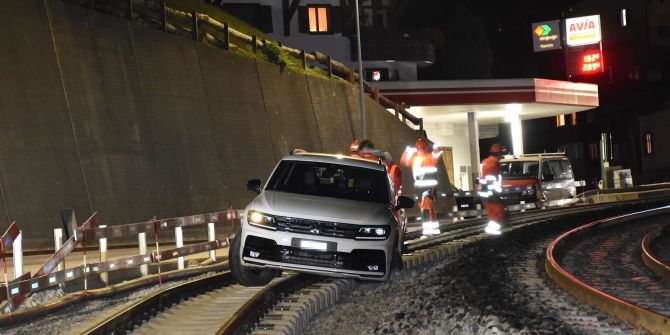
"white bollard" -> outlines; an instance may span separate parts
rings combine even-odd
[[[213,242],[211,241],[215,241],[215,224],[213,223],[208,223],[208,241]],[[210,254],[210,258],[212,261],[216,261],[216,250],[212,250],[208,253]]]
[[[455,213],[458,211],[458,206],[456,205],[455,204],[452,208],[452,213],[454,214],[453,221],[453,222],[457,222],[459,219],[456,215]]]
[[[14,279],[16,279],[23,275],[23,263],[22,240],[22,231],[20,231],[13,243],[12,250],[13,254],[14,270]]]
[[[183,247],[183,238],[182,227],[176,227],[175,230],[176,247],[179,248]],[[184,257],[182,256],[178,258],[177,262],[178,266],[179,271],[180,270],[184,269]]]
[[[100,237],[99,242],[100,263],[103,263],[108,261],[108,257],[107,238],[101,238]],[[108,284],[108,273],[106,272],[100,272],[100,280],[106,284]],[[99,228],[103,228],[108,227],[105,225],[100,225]]]
[[[520,211],[523,212],[525,212],[526,208],[525,201],[520,201],[521,209]]]
[[[144,256],[147,252],[147,250],[146,233],[144,232],[138,234],[139,254]],[[144,276],[148,275],[148,264],[144,264],[140,266],[140,272],[142,276]]]
[[[63,229],[61,228],[56,228],[58,229],[54,229],[54,247],[55,251],[53,252],[56,252],[62,248],[63,240]],[[57,265],[57,271],[59,271],[63,270],[65,261],[64,263],[64,261]]]
[[[481,218],[482,216],[480,210],[481,212],[481,204],[476,204],[476,209],[478,213],[477,218]]]

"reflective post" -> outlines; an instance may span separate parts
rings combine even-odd
[[[208,241],[213,242],[211,241],[215,241],[215,225],[213,222],[209,222],[211,223],[208,223]],[[210,258],[212,261],[216,261],[216,250],[212,250],[208,253],[210,254]]]
[[[175,230],[176,247],[179,248],[183,247],[183,238],[182,227],[176,227]],[[180,270],[184,269],[184,257],[182,256],[178,258],[177,262],[178,266],[179,271]]]
[[[14,279],[19,278],[23,273],[23,263],[22,240],[22,231],[19,231],[19,233],[14,241],[12,246],[14,267]]]
[[[63,229],[61,228],[56,228],[58,229],[54,229],[54,253],[61,249],[63,242]],[[64,261],[57,265],[57,271],[59,271],[63,270],[64,266]]]
[[[100,263],[103,263],[108,261],[108,253],[107,238],[101,238],[100,237],[99,242]],[[102,272],[101,271],[100,276],[101,281],[105,283],[106,284],[108,284],[108,272]],[[104,228],[107,226],[105,225],[100,225],[99,228]]]
[[[146,233],[142,232],[138,234],[139,255],[144,255],[148,252],[147,251]],[[148,264],[144,264],[140,266],[140,272],[142,276],[144,276],[148,275]]]

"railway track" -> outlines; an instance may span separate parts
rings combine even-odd
[[[648,257],[657,261],[650,249],[650,243],[660,227],[667,227],[670,223],[667,215],[670,211],[670,205],[597,221],[571,230],[553,241],[547,250],[546,270],[551,278],[560,286],[576,297],[615,317],[654,333],[670,334],[670,284],[645,264],[650,261],[642,261]]]
[[[203,334],[232,334],[252,332],[256,334],[285,333],[278,328],[295,330],[304,328],[309,320],[325,308],[333,304],[347,287],[355,285],[355,281],[336,279],[307,280],[301,275],[289,275],[274,281],[268,286],[261,288],[244,288],[234,284],[229,272],[224,273],[180,285],[157,293],[137,303],[132,307],[113,316],[88,330],[83,334],[124,334],[131,331],[137,334],[161,333],[168,334],[186,330]],[[485,223],[484,219],[472,219],[442,225],[443,233],[433,237],[409,241],[406,245],[410,254],[403,255],[404,262],[421,252],[448,242],[481,233]],[[535,211],[511,215],[508,227],[519,226],[560,216],[606,211],[640,203],[634,202]],[[320,290],[325,284],[327,294],[319,293],[315,296],[309,295]]]

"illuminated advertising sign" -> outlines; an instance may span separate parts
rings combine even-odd
[[[380,81],[381,79],[381,71],[373,71],[372,74],[372,80],[375,81]]]
[[[559,20],[552,20],[554,21],[549,21],[534,23],[531,26],[534,50],[536,52],[555,50],[562,49],[561,45],[561,41]]]
[[[581,74],[585,74],[603,72],[604,65],[602,57],[602,51],[598,50],[588,50],[581,53],[579,58],[580,62],[579,62]]]
[[[568,52],[569,72],[571,76],[578,75],[578,76],[585,75],[590,75],[604,72],[605,68],[603,52],[602,51],[599,44],[592,44],[590,45],[575,47],[570,47]]]
[[[601,32],[600,15],[592,15],[588,16],[573,18],[569,18],[565,20],[566,42],[568,46],[578,46],[599,43],[601,42]]]

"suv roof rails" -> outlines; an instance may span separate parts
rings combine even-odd
[[[290,150],[289,155],[299,154],[306,153],[307,153],[307,151],[303,149],[297,148],[293,148],[295,149]]]

